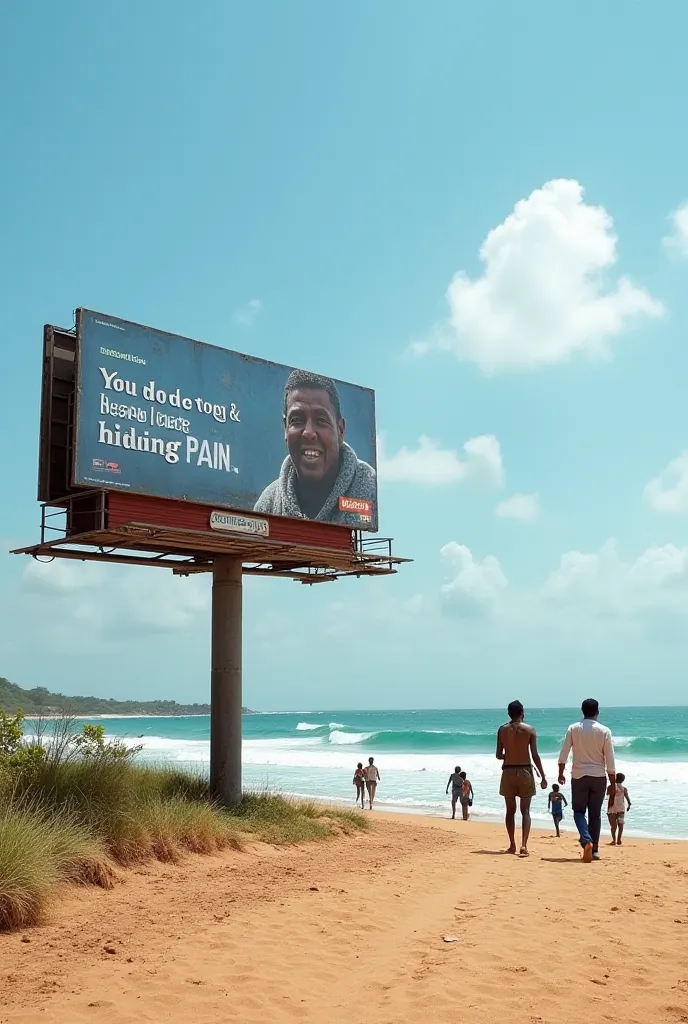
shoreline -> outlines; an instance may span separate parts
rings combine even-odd
[[[411,820],[424,819],[435,822],[445,822],[449,825],[470,827],[483,825],[500,828],[505,831],[504,817],[492,814],[484,814],[472,813],[468,821],[464,822],[458,813],[456,820],[452,822],[450,811],[433,813],[428,810],[401,805],[393,806],[378,799],[372,816],[384,816],[392,820],[407,817]],[[624,836],[642,841],[669,842],[684,843],[688,842],[688,835],[678,836],[647,832],[629,828],[627,821],[624,828]],[[351,802],[332,797],[323,797],[304,793],[283,791],[284,797],[302,800],[311,800],[327,805],[333,805],[341,808],[352,807]],[[565,821],[560,827],[560,831],[567,836],[577,837],[578,833],[573,820]],[[534,823],[531,830],[532,834],[537,832],[544,834],[553,831],[554,827],[549,828],[539,823]],[[602,823],[602,837],[606,836],[610,826],[603,810]],[[517,824],[520,820],[520,812],[517,812]],[[372,813],[366,809],[365,815]]]
[[[379,722],[331,712],[315,717],[297,711],[282,720],[260,715],[244,717],[244,780],[246,788],[294,794],[345,807],[354,805],[350,780],[355,762],[375,753],[385,780],[378,793],[381,810],[442,818],[449,806],[444,794],[447,775],[456,762],[468,769],[476,794],[473,819],[499,823],[503,818],[503,801],[498,795],[498,768],[486,718],[443,712],[435,719],[389,712]],[[688,713],[674,724],[657,710],[652,718],[641,724],[628,714],[619,717],[615,726],[619,769],[625,771],[634,806],[626,821],[627,835],[688,841],[688,813],[681,798],[688,780]],[[209,768],[208,716],[204,714],[179,715],[178,708],[167,714],[133,715],[110,714],[103,709],[102,715],[78,715],[70,731],[78,732],[88,719],[105,730],[106,738],[118,738],[131,747],[141,745],[140,762],[206,776]],[[544,711],[540,748],[549,779],[555,777],[557,751],[553,741],[563,727],[559,716]],[[533,822],[543,828],[551,827],[546,798],[538,794],[532,806]],[[26,721],[27,734],[40,729],[35,720]],[[573,831],[573,822],[568,812],[563,827]],[[54,721],[44,721],[43,730],[50,735]]]
[[[48,714],[44,715],[34,714],[27,714],[23,716],[23,721],[58,721],[64,718],[78,721],[147,719],[157,720],[188,718],[210,718],[209,713],[161,714],[122,714],[112,713],[90,714],[71,714],[65,712],[58,714]],[[256,712],[243,712],[243,714],[260,714]]]

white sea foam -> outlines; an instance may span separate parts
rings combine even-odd
[[[357,733],[348,733],[335,729],[329,734],[329,743],[336,745],[354,745],[367,742],[373,737],[377,735],[377,732]]]
[[[319,724],[304,722],[299,722],[296,726],[296,731],[309,731],[320,730],[325,728],[324,724]]]

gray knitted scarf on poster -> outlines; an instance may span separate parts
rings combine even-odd
[[[343,441],[340,451],[340,468],[331,492],[317,515],[315,520],[358,528],[364,525],[369,529],[377,527],[377,487],[375,470],[368,464],[358,459],[353,449]],[[255,512],[296,518],[306,518],[299,504],[296,487],[296,472],[289,454],[283,462],[278,479],[274,481],[263,491],[254,508]],[[372,522],[364,524],[357,513],[342,512],[339,507],[339,497],[356,498],[372,502]]]

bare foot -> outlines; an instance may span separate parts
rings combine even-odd
[[[521,847],[521,849],[519,855],[521,857],[528,857],[529,853],[527,847]]]
[[[584,863],[591,863],[593,858],[593,850],[592,843],[586,843],[583,849],[582,859]]]
[[[616,841],[614,840],[612,840],[608,845],[614,846],[616,845]]]
[[[616,845],[620,846],[622,845],[622,841],[619,839],[616,844]]]
[[[516,855],[517,851],[515,844],[511,846],[504,853]]]

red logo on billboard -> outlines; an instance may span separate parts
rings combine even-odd
[[[114,462],[107,462],[105,468],[106,470],[111,472],[120,473],[121,471],[118,463]]]
[[[358,514],[359,518],[364,521],[371,521],[372,515],[372,502],[364,499],[352,498],[343,496],[339,498],[339,509],[343,512],[353,514]]]

